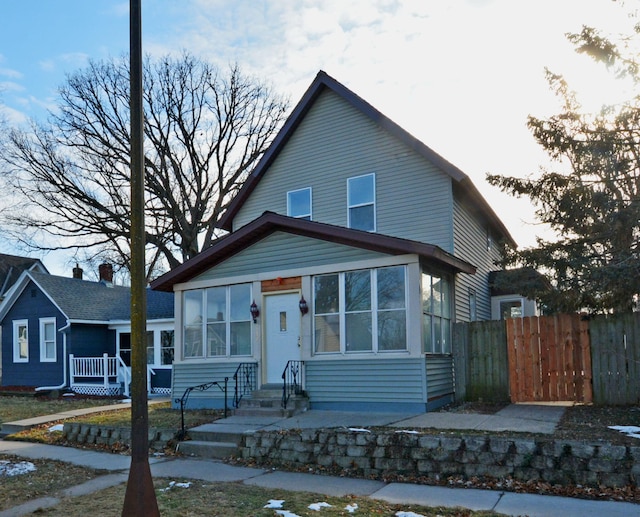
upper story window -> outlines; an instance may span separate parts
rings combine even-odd
[[[422,286],[423,338],[423,349],[424,353],[447,354],[451,353],[451,285],[449,280],[445,277],[434,276],[426,273],[422,273]]]
[[[56,362],[56,322],[55,318],[44,318],[40,320],[40,362]]]
[[[314,278],[314,336],[316,353],[331,352],[376,352],[406,350],[407,346],[406,327],[405,266],[397,266],[376,269],[321,275]]]
[[[375,190],[375,174],[368,174],[347,179],[348,215],[348,224],[349,228],[367,231],[376,231]]]
[[[239,284],[235,285],[185,291],[184,298],[183,358],[222,356],[228,356],[251,355],[251,315],[249,310],[251,303],[251,284]]]
[[[287,192],[287,216],[308,220],[312,220],[312,192],[310,187]]]
[[[17,320],[13,322],[13,362],[28,362],[29,360],[28,326],[28,320]]]

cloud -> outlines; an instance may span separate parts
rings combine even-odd
[[[11,81],[0,81],[0,93],[7,92],[19,92],[25,90],[24,86],[18,83]],[[1,70],[0,75],[2,75]]]
[[[12,79],[20,79],[23,77],[22,73],[16,70],[8,68],[4,68],[0,67],[0,76],[3,76]]]
[[[4,118],[10,126],[19,126],[25,124],[28,120],[28,116],[24,113],[20,111],[5,105],[0,104],[0,117]]]
[[[80,52],[72,52],[70,53],[63,53],[49,59],[40,61],[38,64],[41,70],[50,73],[58,72],[61,69],[65,70],[78,68],[86,65],[90,57],[88,54]]]

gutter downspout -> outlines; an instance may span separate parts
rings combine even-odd
[[[55,386],[50,386],[36,387],[35,390],[36,392],[45,391],[50,391],[62,389],[67,386],[67,347],[66,340],[67,332],[70,328],[70,323],[67,319],[67,324],[57,331],[63,333],[63,381],[61,385]]]

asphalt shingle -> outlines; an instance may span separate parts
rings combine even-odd
[[[101,282],[94,282],[78,279],[31,272],[30,276],[50,297],[70,320],[99,321],[131,320],[130,303],[131,293],[129,287],[117,286],[108,286]],[[160,292],[147,289],[147,320],[174,318],[174,297],[173,293]]]

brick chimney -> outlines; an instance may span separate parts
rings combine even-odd
[[[107,263],[99,264],[99,276],[100,282],[108,286],[113,286],[113,269],[112,265]]]
[[[72,278],[77,279],[82,279],[83,277],[83,269],[78,266],[80,265],[76,264],[76,266],[72,271]]]

